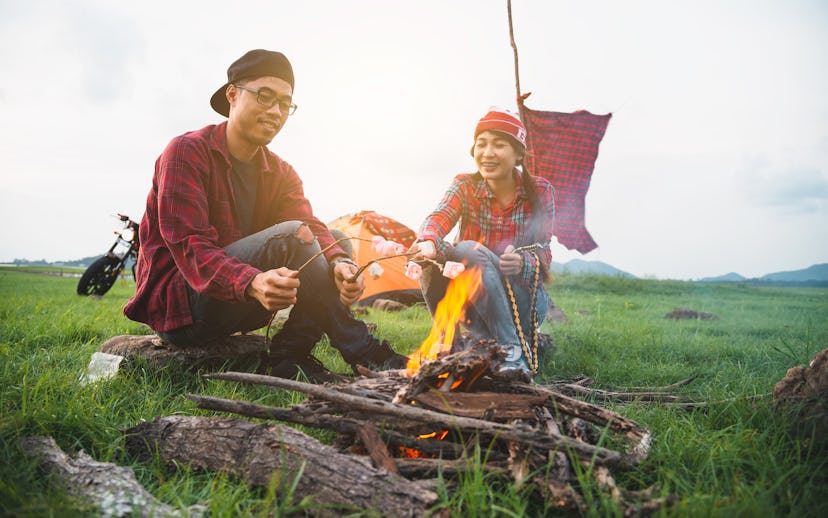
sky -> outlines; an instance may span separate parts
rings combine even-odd
[[[515,78],[506,0],[247,1],[230,3],[205,0],[114,2],[99,0],[0,0],[0,143],[4,162],[0,172],[0,262],[16,259],[62,261],[103,254],[114,240],[115,212],[141,218],[157,157],[173,136],[224,120],[209,107],[209,96],[226,81],[227,66],[252,47],[283,51],[291,60],[296,77],[294,99],[299,108],[269,147],[297,169],[316,214],[324,222],[362,210],[375,210],[416,229],[440,199],[454,175],[476,170],[469,152],[475,124],[492,105],[516,110]],[[512,0],[512,15],[522,91],[531,93],[526,106],[536,110],[613,114],[601,146],[586,201],[585,225],[600,247],[584,255],[552,242],[555,262],[577,259],[605,262],[637,276],[664,279],[694,279],[736,272],[749,278],[828,262],[828,2],[821,0],[583,0]]]

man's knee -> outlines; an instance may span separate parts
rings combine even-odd
[[[289,237],[291,236],[295,237],[305,244],[312,242],[315,237],[307,224],[301,221],[295,220],[290,220],[273,225],[266,231],[270,234],[269,238],[270,240]]]
[[[264,238],[259,239],[259,252],[256,256],[260,259],[253,264],[263,270],[285,266],[292,268],[296,268],[306,260],[311,255],[318,251],[318,243],[313,233],[307,224],[301,221],[287,221],[272,226],[259,234]]]
[[[299,225],[293,235],[304,244],[308,244],[312,243],[315,239],[314,235],[307,224],[298,221]]]

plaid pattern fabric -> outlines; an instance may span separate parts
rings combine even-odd
[[[534,239],[529,236],[530,230],[528,219],[530,207],[517,171],[514,171],[517,189],[515,201],[503,209],[479,173],[457,175],[437,206],[422,223],[419,233],[420,238],[435,241],[441,254],[446,250],[443,239],[459,221],[460,227],[455,241],[471,240],[481,243],[498,255],[502,254],[508,245],[524,245],[536,240],[541,243],[549,243],[552,236],[552,229],[556,211],[554,189],[546,179],[535,177],[538,199],[544,218],[540,225],[543,230],[542,237]],[[522,279],[528,283],[534,276],[536,265],[533,256],[524,253],[525,266]],[[548,270],[552,258],[549,245],[538,250],[539,257]]]
[[[154,331],[169,331],[192,323],[187,286],[218,300],[245,302],[246,287],[259,270],[226,254],[222,248],[244,237],[236,211],[231,178],[231,164],[226,142],[226,122],[182,135],[172,140],[157,161],[151,190],[147,198],[146,211],[140,225],[140,249],[136,269],[136,292],[123,310],[130,319],[148,324]],[[293,167],[263,146],[257,153],[255,159],[260,175],[252,221],[251,234],[283,221],[300,220],[306,222],[323,248],[334,241],[326,226],[314,216],[309,202],[304,195],[301,180]],[[338,245],[325,253],[327,259],[346,254]]]
[[[597,244],[585,227],[585,197],[589,187],[599,146],[612,114],[597,115],[581,110],[571,113],[540,111],[528,109],[520,98],[521,114],[528,133],[527,155],[524,161],[526,169],[534,175],[548,179],[555,188],[555,207],[556,213],[554,233],[560,243],[568,248],[586,253],[596,248]]]
[[[351,219],[362,220],[374,234],[381,236],[385,239],[399,243],[408,249],[411,246],[416,238],[414,231],[396,220],[372,211],[360,211]]]

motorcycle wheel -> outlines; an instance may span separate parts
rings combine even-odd
[[[121,262],[118,258],[110,257],[105,255],[99,258],[88,267],[81,277],[77,289],[77,293],[84,296],[93,295],[102,296],[113,286],[121,269]]]

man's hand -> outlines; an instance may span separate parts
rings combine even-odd
[[[513,252],[515,246],[509,245],[500,257],[500,270],[502,274],[508,276],[520,274],[523,268],[523,259],[522,255]]]
[[[333,274],[335,283],[340,295],[340,300],[345,306],[349,306],[357,301],[364,291],[365,287],[362,275],[350,282],[348,281],[356,272],[358,268],[354,265],[343,261],[337,263],[333,268]]]
[[[300,285],[298,272],[285,267],[277,268],[257,274],[247,287],[245,293],[247,297],[257,300],[267,311],[274,312],[288,307],[297,302],[297,291]]]

